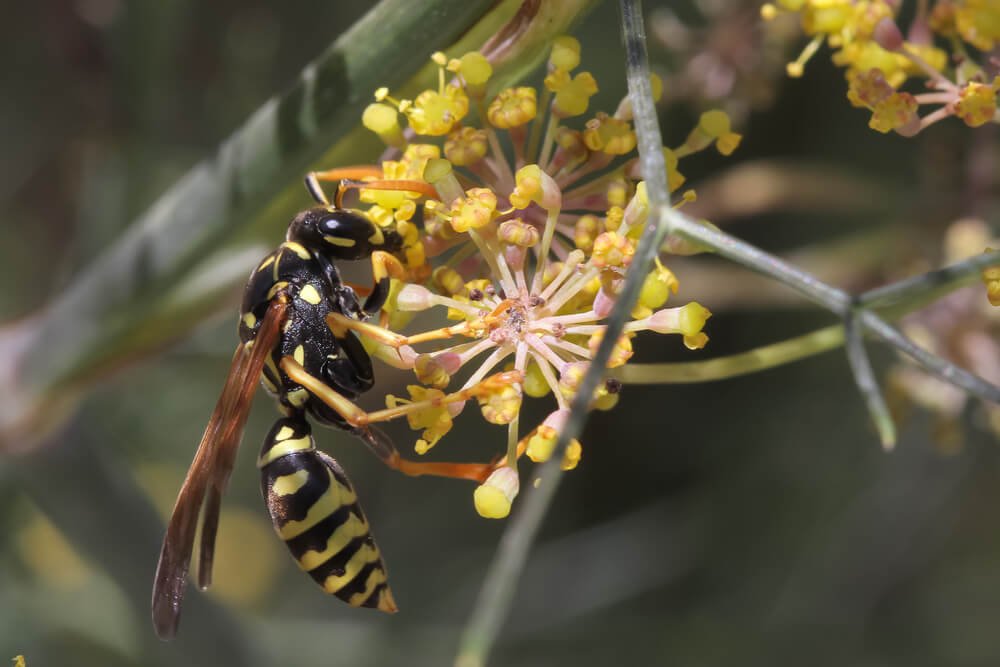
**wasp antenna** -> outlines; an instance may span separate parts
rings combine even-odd
[[[310,194],[317,202],[326,206],[329,206],[329,201],[319,182],[316,172],[309,172],[304,180],[306,188]],[[338,201],[339,199],[339,191],[338,193]]]

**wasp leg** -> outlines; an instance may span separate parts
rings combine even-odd
[[[321,185],[320,181],[327,182],[342,181],[343,179],[382,178],[383,173],[381,168],[373,165],[347,167],[322,171],[309,172],[305,178],[306,188],[317,202],[326,206],[330,206],[330,202]],[[338,191],[336,206],[340,208],[340,197],[343,193]]]
[[[403,346],[433,340],[449,338],[460,335],[474,337],[482,330],[474,327],[468,321],[449,327],[445,327],[407,336],[398,334],[380,326],[350,318],[340,313],[332,312],[327,315],[327,323],[337,338],[345,337],[348,331],[354,331],[360,335],[397,349]]]
[[[414,192],[436,200],[440,197],[433,185],[424,181],[413,180],[395,179],[353,180],[343,179],[340,184],[335,199],[335,205],[340,207],[344,194],[351,189],[367,189]]]
[[[432,399],[415,402],[372,412],[367,412],[320,380],[311,375],[291,357],[285,356],[280,363],[281,368],[290,379],[307,389],[310,393],[344,418],[347,423],[354,428],[355,432],[387,466],[412,476],[431,475],[465,479],[482,482],[496,469],[497,463],[476,464],[472,463],[418,462],[403,458],[388,438],[378,430],[371,428],[371,424],[394,419],[425,409],[464,401],[489,395],[503,386],[523,382],[523,374],[518,371],[508,371],[495,374],[468,388]]]
[[[380,311],[389,295],[390,285],[390,277],[400,279],[406,279],[407,273],[401,262],[388,252],[377,250],[372,253],[371,257],[373,278],[374,284],[362,307],[363,312],[370,317]]]
[[[326,315],[327,324],[338,338],[346,337],[348,331],[353,331],[360,335],[397,349],[406,345],[411,345],[432,340],[448,339],[457,336],[466,336],[472,338],[478,338],[494,324],[503,321],[505,314],[515,302],[508,298],[496,306],[493,311],[473,321],[467,321],[448,327],[444,327],[406,336],[391,331],[383,327],[349,317],[341,313],[331,312]]]

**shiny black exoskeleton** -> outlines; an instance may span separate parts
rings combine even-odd
[[[285,413],[290,415],[306,411],[322,423],[353,431],[342,417],[285,375],[279,368],[281,357],[293,357],[313,376],[321,380],[346,397],[353,399],[371,388],[374,381],[371,359],[356,336],[349,331],[342,339],[334,335],[327,323],[326,316],[333,311],[362,320],[380,311],[388,295],[390,278],[377,268],[373,290],[362,305],[353,289],[342,282],[336,261],[368,259],[378,250],[392,253],[400,249],[403,240],[393,231],[381,229],[363,216],[346,210],[318,206],[299,213],[289,226],[285,242],[266,257],[250,276],[241,309],[240,337],[246,343],[252,340],[270,301],[281,291],[288,297],[288,311],[279,344],[274,350],[264,370],[265,387],[278,398]]]

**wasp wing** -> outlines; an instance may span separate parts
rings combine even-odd
[[[275,299],[270,305],[252,343],[238,346],[223,390],[204,433],[177,499],[166,532],[156,572],[152,597],[152,618],[157,635],[162,639],[170,639],[176,634],[193,548],[199,513],[202,517],[201,552],[199,566],[199,585],[204,588],[210,584],[215,537],[221,504],[221,497],[233,467],[253,396],[266,360],[278,342],[287,307],[285,303]]]

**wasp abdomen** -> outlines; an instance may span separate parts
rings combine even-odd
[[[266,438],[258,463],[261,470],[262,492],[277,533],[286,544],[301,569],[307,572],[327,592],[335,595],[352,606],[376,608],[388,612],[396,611],[382,559],[352,485],[337,462],[315,448],[309,427],[304,419],[286,418],[278,421]]]

